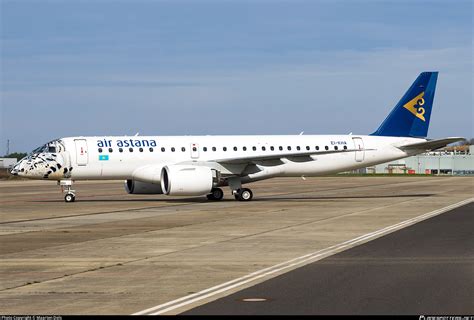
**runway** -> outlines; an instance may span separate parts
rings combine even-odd
[[[6,314],[131,314],[144,311],[189,296],[293,259],[335,246],[359,237],[471,198],[473,193],[474,179],[470,177],[322,177],[302,179],[273,179],[249,185],[254,192],[255,199],[248,203],[234,201],[227,191],[226,198],[220,202],[209,202],[202,197],[192,198],[172,198],[161,195],[154,196],[126,195],[121,182],[85,182],[76,184],[77,203],[65,204],[58,186],[50,182],[0,182],[0,310]],[[231,289],[166,311],[165,314],[178,314],[291,271],[290,267]]]

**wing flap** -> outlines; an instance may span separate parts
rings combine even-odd
[[[281,161],[281,159],[287,159],[293,162],[305,162],[314,160],[310,156],[316,156],[321,155],[341,153],[345,153],[359,151],[364,151],[375,150],[373,149],[344,149],[340,150],[335,150],[313,151],[303,152],[297,153],[275,154],[255,156],[248,156],[236,158],[220,159],[212,160],[219,163],[236,164],[249,163],[253,163],[263,161],[274,160]]]

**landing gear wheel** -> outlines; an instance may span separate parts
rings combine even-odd
[[[67,203],[74,202],[75,200],[75,195],[70,193],[68,194],[66,194],[64,200],[65,198],[65,202]]]
[[[67,180],[62,180],[58,181],[58,185],[60,185],[62,190],[65,193],[65,197],[64,198],[66,203],[74,202],[75,200],[75,192],[72,188],[73,181],[69,179],[65,179]]]
[[[243,201],[248,201],[252,200],[253,196],[253,194],[251,190],[247,188],[242,188],[244,189],[239,189],[234,195],[236,199],[236,200]]]
[[[207,195],[207,199],[217,201],[222,199],[224,195],[222,189],[218,188],[213,188],[211,191],[211,193]]]

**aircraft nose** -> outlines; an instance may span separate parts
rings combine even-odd
[[[17,176],[18,176],[20,171],[19,164],[18,162],[16,165],[11,168],[10,173],[11,174]]]
[[[24,171],[25,171],[22,165],[22,161],[21,161],[16,164],[16,165],[11,168],[10,173],[11,174],[15,176],[19,176],[23,175]]]

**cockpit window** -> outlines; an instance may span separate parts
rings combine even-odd
[[[32,154],[36,154],[41,153],[44,147],[45,146],[40,146],[42,147],[39,147],[35,149],[30,153]]]
[[[56,153],[60,152],[65,149],[64,146],[63,142],[60,140],[52,140],[54,141],[49,142],[42,146],[35,149],[31,152],[31,154],[48,153]]]

